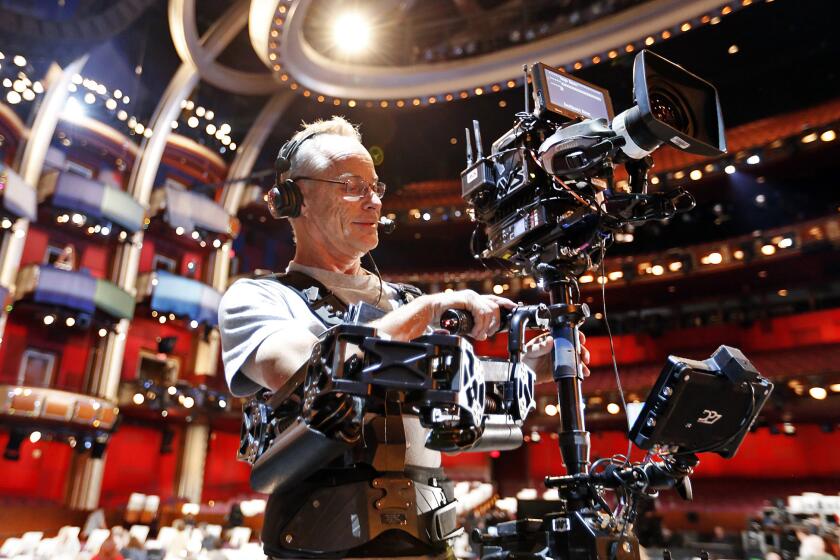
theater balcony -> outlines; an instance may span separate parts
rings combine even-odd
[[[0,387],[0,420],[10,428],[3,459],[18,461],[22,442],[26,439],[33,443],[43,440],[67,443],[81,452],[90,451],[94,457],[101,457],[111,435],[116,428],[120,414],[119,408],[112,402],[83,394],[41,387],[3,383]]]
[[[24,181],[22,177],[0,162],[0,227],[5,230],[9,230],[17,219],[22,218],[31,221],[35,220],[37,216],[37,198],[35,189]]]
[[[122,319],[131,319],[134,314],[135,302],[131,295],[107,280],[96,278],[86,271],[65,270],[56,266],[40,264],[29,264],[20,269],[17,279],[17,289],[12,317],[41,322],[46,326],[60,328],[66,327],[77,330],[88,330],[92,327],[99,328],[99,336],[104,336],[106,329],[110,330]]]
[[[53,168],[42,174],[38,189],[38,198],[40,202],[40,212],[46,223],[55,223],[64,229],[74,230],[88,236],[125,241],[130,234],[140,230],[143,224],[144,208],[128,194],[120,189],[69,170]]]
[[[239,220],[228,215],[223,206],[208,196],[172,185],[166,185],[154,191],[151,198],[147,229],[171,241],[175,241],[190,248],[199,248],[218,249],[224,243],[236,236],[239,231]]]
[[[171,385],[178,381],[196,386],[205,385],[214,390],[224,389],[224,376],[218,375],[220,339],[218,329],[218,310],[221,294],[206,283],[160,270],[141,274],[138,279],[136,299],[139,307],[129,333],[122,377],[123,381],[139,382],[148,381],[157,385]]]
[[[147,302],[153,316],[158,317],[162,325],[168,319],[174,320],[178,319],[188,321],[195,328],[202,324],[213,327],[218,324],[218,309],[222,294],[205,284],[196,280],[186,278],[164,271],[158,271],[141,275],[138,279],[137,302]]]

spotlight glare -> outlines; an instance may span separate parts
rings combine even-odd
[[[820,135],[820,139],[824,142],[828,142],[832,141],[836,139],[836,132],[833,130],[826,130]]]
[[[725,173],[730,175],[735,173],[737,171],[736,170],[735,166],[730,164],[731,165],[727,165],[724,169]]]
[[[194,116],[189,117],[189,118],[187,122],[188,126],[192,128],[196,128],[197,127],[199,123],[199,119]]]
[[[746,163],[751,165],[755,165],[759,163],[760,161],[760,157],[756,154],[754,154],[747,158]]]
[[[774,245],[770,244],[766,244],[761,247],[761,253],[767,256],[771,256],[772,255],[776,252],[776,248]]]
[[[145,396],[141,393],[139,392],[134,394],[133,399],[134,404],[139,405],[143,404],[144,400],[145,402]]]
[[[184,407],[189,409],[193,407],[195,403],[193,397],[188,396],[184,398],[183,403],[182,403]]]
[[[809,390],[809,395],[813,398],[817,400],[824,400],[827,396],[827,392],[825,388],[821,387],[811,387]]]
[[[608,413],[612,415],[616,415],[620,412],[620,408],[618,404],[614,403],[609,403],[606,408]]]
[[[41,439],[42,435],[40,431],[34,431],[30,434],[29,439],[31,443],[36,443]]]
[[[558,411],[556,405],[552,404],[549,404],[544,407],[545,414],[549,416],[553,416],[557,415]]]
[[[332,37],[334,47],[347,54],[358,54],[364,51],[369,47],[371,36],[371,30],[369,22],[364,18],[362,14],[354,12],[349,12],[339,16],[334,22],[332,28]]]
[[[55,315],[46,315],[43,319],[43,323],[46,325],[50,325],[54,323],[55,319]]]
[[[695,169],[690,172],[690,177],[691,179],[696,181],[702,178],[703,174],[699,169]]]

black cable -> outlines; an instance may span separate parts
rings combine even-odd
[[[605,292],[605,286],[606,280],[600,282],[602,295],[602,307],[605,325],[608,335],[610,346],[613,369],[621,402],[629,430],[629,416],[618,369],[613,337],[611,331],[608,319]],[[605,252],[605,240],[601,239],[600,264],[600,277],[606,279],[604,262]],[[626,457],[625,465],[629,464],[632,447],[632,440],[628,439],[628,447]]]
[[[379,291],[377,299],[375,306],[379,307],[383,293],[383,281],[380,272],[371,252],[368,252],[367,255],[374,273],[377,277],[379,282]]]

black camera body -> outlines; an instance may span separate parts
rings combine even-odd
[[[647,187],[648,155],[664,143],[694,154],[714,155],[726,152],[718,94],[712,85],[650,51],[641,51],[634,61],[634,94],[636,105],[614,117],[609,92],[540,62],[528,68],[535,109],[518,114],[515,126],[495,141],[488,156],[482,154],[478,122],[474,122],[475,140],[478,151],[475,161],[468,141],[468,167],[461,173],[462,193],[478,226],[472,238],[472,253],[481,260],[515,271],[529,272],[534,263],[561,259],[573,270],[591,266],[601,242],[623,226],[666,217],[693,208],[693,197],[681,189],[667,193],[648,194]],[[628,185],[618,188],[613,169],[621,163],[628,169]]]

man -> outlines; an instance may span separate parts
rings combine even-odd
[[[385,191],[357,129],[340,117],[307,125],[293,137],[294,150],[281,150],[289,166],[277,183],[292,179],[302,198],[298,215],[290,218],[297,246],[287,273],[312,281],[312,285],[330,292],[343,304],[368,303],[387,313],[372,323],[381,335],[404,341],[418,337],[439,321],[441,313],[448,308],[468,309],[475,319],[471,337],[481,341],[498,331],[500,307],[514,308],[512,300],[492,295],[480,295],[470,290],[416,296],[385,282],[361,267],[361,258],[378,245],[378,225]],[[363,440],[370,453],[358,462],[324,470],[329,476],[316,474],[294,491],[270,498],[262,537],[269,557],[425,557],[446,554],[445,540],[428,539],[428,527],[410,527],[410,523],[424,524],[446,500],[439,454],[423,447],[426,433],[416,417],[405,416],[370,422],[371,435]],[[290,276],[236,281],[222,298],[219,314],[226,377],[233,395],[246,396],[264,388],[278,390],[310,357],[314,344],[327,327],[300,291],[283,283]],[[340,505],[316,510],[323,498],[312,498],[327,485],[333,498],[355,484],[362,493],[387,464],[392,477],[401,475],[418,489],[418,516],[398,517],[400,521],[393,529],[369,528],[370,541],[365,538],[366,526],[330,543],[334,531],[359,520],[345,522]],[[527,362],[551,378],[547,361],[552,347],[550,337],[543,336],[530,343],[526,353]],[[318,540],[299,532],[302,518],[311,520],[302,526],[325,530]],[[421,491],[440,496],[441,504],[422,504]],[[392,452],[385,462],[383,450],[396,448],[401,456],[395,468]],[[584,348],[581,360],[588,363],[588,353]]]

